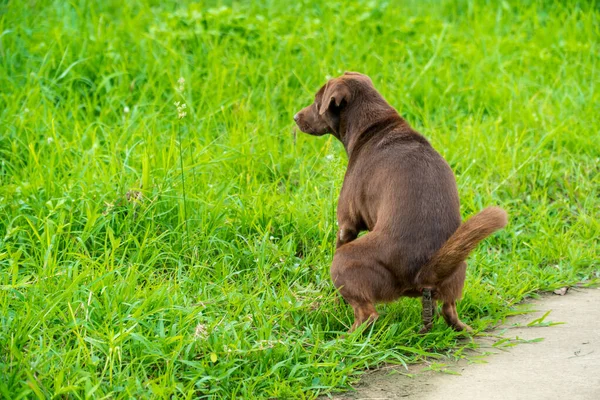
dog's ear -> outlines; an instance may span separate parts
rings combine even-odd
[[[351,95],[350,91],[348,87],[343,81],[339,80],[333,80],[328,83],[323,94],[322,100],[319,111],[319,115],[324,116],[329,111],[330,107],[334,105],[339,108],[343,101],[349,102]]]
[[[351,93],[347,84],[340,80],[332,80],[327,85],[323,94],[321,104],[319,110],[319,114],[326,122],[331,129],[334,136],[339,137],[340,133],[340,116],[339,107],[341,107],[343,103],[348,103],[351,97]]]

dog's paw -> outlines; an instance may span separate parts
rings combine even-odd
[[[468,325],[460,321],[459,322],[453,325],[452,327],[455,331],[462,332],[473,333],[473,329]]]

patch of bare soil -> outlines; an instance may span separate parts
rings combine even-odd
[[[402,368],[384,368],[365,377],[355,392],[345,393],[336,399],[416,399],[420,400],[455,399],[487,399],[491,400],[520,399],[556,399],[561,398],[589,400],[600,399],[600,289],[571,289],[567,292],[548,295],[524,305],[537,311],[507,319],[506,323],[488,336],[479,336],[474,339],[482,346],[460,362],[437,360],[434,364],[411,366],[408,371]]]

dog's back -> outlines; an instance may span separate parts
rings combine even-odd
[[[397,244],[388,256],[398,278],[412,282],[420,267],[424,265],[458,228],[461,221],[457,188],[454,176],[448,164],[422,135],[413,130],[404,122],[396,130],[381,133],[371,138],[356,155],[357,159],[349,159],[349,173],[346,178],[351,181],[343,184],[354,193],[355,208],[365,220],[368,230],[385,231]]]

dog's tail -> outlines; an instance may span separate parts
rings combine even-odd
[[[457,229],[443,245],[421,269],[417,277],[418,284],[423,286],[434,285],[450,276],[460,265],[479,242],[494,232],[506,226],[507,222],[507,213],[502,209],[498,207],[488,207],[477,214],[462,224]]]

